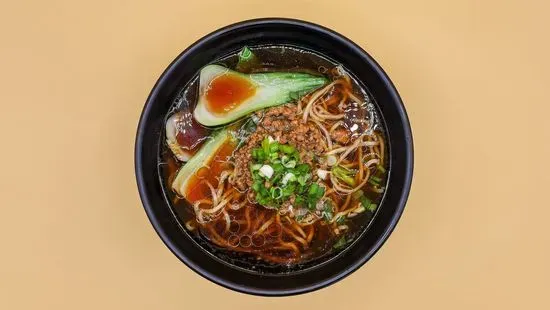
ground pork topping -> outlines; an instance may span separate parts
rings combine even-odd
[[[265,137],[270,136],[281,144],[288,144],[296,147],[300,154],[301,161],[311,166],[315,156],[320,156],[326,148],[325,140],[316,125],[310,122],[303,124],[295,104],[288,104],[282,106],[271,108],[267,110],[260,116],[261,120],[255,132],[252,133],[242,147],[235,152],[235,176],[232,180],[233,185],[241,191],[247,191],[252,185],[253,181],[249,166],[252,159],[251,153],[253,149],[259,146]],[[252,199],[254,196],[251,190],[249,193]]]

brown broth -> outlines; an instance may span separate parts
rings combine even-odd
[[[245,207],[227,212],[231,220],[229,230],[223,221],[216,221],[205,227],[196,224],[197,229],[190,231],[186,229],[202,247],[224,261],[236,266],[265,273],[275,273],[296,271],[316,265],[338,254],[342,250],[334,248],[336,241],[332,227],[320,221],[302,229],[303,233],[292,229],[283,216],[277,216],[274,210],[267,209],[254,203],[248,203]],[[179,197],[172,191],[170,185],[181,165],[174,157],[164,142],[160,149],[159,166],[164,188],[175,213],[183,227],[190,222],[196,223],[195,214],[190,203],[210,196],[209,188],[201,180],[208,180],[215,188],[218,184],[218,177],[223,170],[228,168],[227,159],[233,152],[235,145],[226,144],[217,153],[207,169],[203,169],[194,178],[186,200]],[[261,61],[251,72],[270,71],[297,71],[321,74],[338,64],[314,53],[292,47],[276,46],[265,46],[251,49]],[[218,80],[218,84],[212,85],[207,95],[214,112],[225,113],[253,94],[248,85],[235,81]],[[354,119],[363,118],[369,113],[375,117],[380,131],[382,126],[378,113],[367,93],[353,80],[355,90],[369,105],[358,107],[346,112],[345,126],[351,127]],[[189,114],[194,108],[198,93],[198,79],[196,78],[185,86],[175,100],[173,109],[169,115],[178,110]],[[342,235],[348,240],[355,240],[366,228],[374,214],[370,212],[365,212],[345,221],[349,229]],[[290,231],[303,239],[312,240],[307,247],[303,247],[298,259],[292,255],[292,250],[276,248],[283,242],[289,242]],[[234,69],[238,59],[235,53],[214,62]],[[375,203],[380,204],[383,195],[366,189],[364,194]],[[344,203],[346,198],[337,194],[332,194],[332,198],[339,203]],[[376,172],[382,184],[386,183],[387,173]],[[260,233],[256,233],[262,225],[272,219],[273,221]],[[387,168],[387,159],[383,165]]]

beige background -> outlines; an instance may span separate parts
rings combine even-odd
[[[0,309],[425,309],[550,309],[550,249],[549,104],[550,58],[548,1],[537,1],[353,1],[289,0],[263,1],[222,0],[182,1],[37,1],[4,1],[0,6],[0,211]],[[137,123],[145,98],[162,71],[180,51],[208,32],[237,20],[269,16],[295,17],[321,23],[351,38],[375,57],[393,79],[404,100],[412,122],[416,154],[414,183],[407,208],[395,232],[379,253],[363,268],[330,288],[297,297],[268,299],[235,293],[208,282],[184,266],[166,249],[149,224],[138,198],[133,171],[133,143]]]

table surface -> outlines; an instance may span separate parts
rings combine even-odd
[[[550,285],[549,174],[550,139],[548,86],[550,79],[548,1],[526,1],[364,1],[278,0],[273,2],[236,0],[168,1],[27,1],[4,2],[0,13],[0,139],[3,145],[0,154],[0,245],[0,309],[228,309],[358,309],[549,309],[548,289]],[[413,187],[404,215],[388,241],[370,262],[341,282],[316,292],[294,297],[269,299],[236,293],[205,280],[183,265],[161,242],[146,217],[137,194],[133,168],[133,147],[137,122],[148,93],[163,70],[180,51],[205,34],[229,23],[251,18],[270,16],[292,17],[316,22],[338,31],[362,46],[383,66],[401,93],[412,123],[416,155]]]

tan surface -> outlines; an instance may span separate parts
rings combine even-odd
[[[544,1],[379,1],[323,1],[277,0],[273,6],[262,1],[186,1],[70,1],[40,1],[6,2],[0,8],[0,140],[3,144],[0,159],[0,247],[0,309],[365,309],[550,309],[547,293],[550,287],[549,170],[548,84],[550,80],[548,3]],[[184,266],[166,249],[151,227],[139,202],[133,172],[133,145],[137,121],[148,92],[167,64],[183,49],[204,34],[231,22],[261,16],[290,16],[322,23],[350,37],[371,53],[387,71],[402,94],[413,125],[416,153],[415,179],[409,203],[398,228],[375,258],[353,275],[330,288],[302,296],[269,300],[235,293],[208,282]]]

